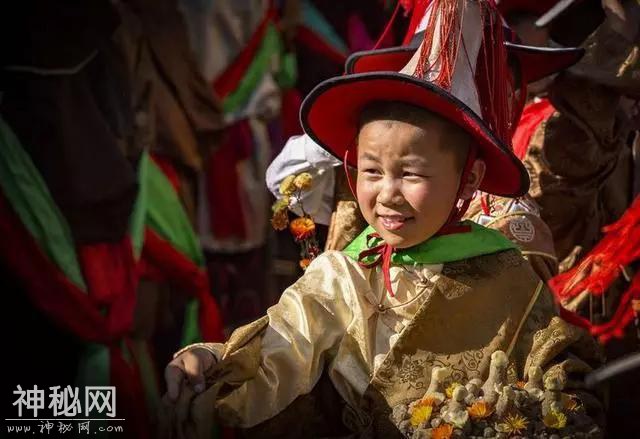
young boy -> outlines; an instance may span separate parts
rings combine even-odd
[[[308,171],[315,179],[312,189],[304,193],[302,199],[306,213],[311,215],[316,223],[329,225],[329,235],[325,250],[343,250],[366,226],[347,184],[344,171],[337,169],[343,163],[310,139],[308,135],[292,137],[267,169],[266,178],[267,186],[276,198],[283,197],[279,192],[280,183],[289,175]],[[534,270],[545,282],[558,272],[550,229],[540,218],[539,209],[528,195],[517,199],[477,194],[470,206],[465,218],[500,231],[517,245]],[[511,73],[516,77],[515,83],[519,85],[519,92],[543,81],[579,61],[585,51],[579,48],[554,48],[536,46],[549,43],[540,39],[540,31],[534,32],[533,25],[525,26],[521,21],[515,21],[516,29],[525,33],[517,36],[509,29],[505,44]],[[358,52],[350,55],[345,68],[347,73],[399,70],[407,63],[422,41],[427,23],[423,21],[416,28],[408,45],[390,48]],[[541,7],[535,4],[500,2],[497,9],[509,12],[514,6],[519,11],[525,6],[532,8]],[[514,108],[513,120],[518,120],[520,105]],[[425,12],[418,8],[413,8],[413,17]],[[290,206],[297,214],[302,215],[299,205]],[[521,139],[517,127],[513,139]]]
[[[520,196],[528,190],[527,172],[503,141],[508,138],[506,81],[504,81],[499,26],[489,1],[433,1],[427,17],[431,27],[420,49],[403,71],[347,75],[322,82],[307,98],[300,113],[307,134],[329,152],[357,167],[357,200],[369,227],[342,252],[326,252],[313,261],[300,280],[286,290],[265,318],[236,331],[226,344],[201,344],[184,348],[166,369],[168,398],[174,406],[172,424],[184,434],[208,434],[214,414],[221,422],[247,428],[260,437],[321,437],[351,434],[358,437],[396,437],[401,434],[389,415],[394,407],[423,397],[434,365],[451,369],[451,382],[486,377],[492,352],[503,349],[510,359],[510,379],[524,379],[531,366],[538,366],[566,381],[564,370],[584,371],[587,366],[567,356],[567,348],[589,342],[584,333],[555,317],[552,297],[510,241],[497,232],[460,220],[473,193],[478,189],[503,196]],[[193,395],[209,389],[192,402]]]

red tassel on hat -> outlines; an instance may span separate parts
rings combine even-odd
[[[512,135],[516,125],[512,112],[515,105],[515,88],[509,66],[505,43],[505,34],[502,19],[497,10],[493,1],[479,2],[484,29],[484,37],[479,53],[476,72],[476,88],[478,92],[483,118],[489,125],[496,136],[507,145],[511,145]]]
[[[459,0],[432,0],[432,10],[425,30],[424,39],[414,76],[422,78],[435,66],[439,65],[439,75],[431,81],[446,90],[450,90],[459,47],[462,37]],[[436,59],[430,62],[428,58],[433,49],[433,44],[437,31],[441,49]]]
[[[515,123],[512,109],[515,104],[515,88],[507,60],[504,29],[501,18],[493,1],[478,3],[482,19],[483,37],[477,60],[469,60],[470,63],[475,62],[475,85],[482,111],[482,116],[497,137],[506,144],[510,146]],[[446,90],[450,90],[459,51],[467,51],[463,42],[461,0],[429,0],[427,1],[418,1],[414,10],[411,25],[416,24],[409,32],[414,32],[425,14],[428,6],[432,9],[425,29],[424,38],[414,76],[424,78],[436,65],[439,70],[438,76],[431,81]],[[429,61],[429,56],[433,51],[434,40],[439,42],[441,48],[435,59]]]

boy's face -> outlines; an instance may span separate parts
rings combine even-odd
[[[387,244],[400,248],[411,247],[433,236],[446,222],[456,201],[461,171],[460,161],[448,142],[460,141],[460,136],[451,136],[450,126],[433,117],[418,126],[406,122],[385,120],[375,120],[364,125],[359,132],[358,143],[358,163],[357,196],[360,208],[367,222],[377,231]]]

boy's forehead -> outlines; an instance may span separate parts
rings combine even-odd
[[[439,118],[431,117],[426,117],[418,122],[401,120],[390,118],[377,119],[369,121],[362,125],[358,133],[358,142],[374,140],[378,137],[386,137],[391,136],[397,141],[392,143],[402,144],[423,143],[430,138],[435,143],[440,143],[444,140],[450,141],[456,139],[468,136],[464,130]]]

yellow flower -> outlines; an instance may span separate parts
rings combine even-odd
[[[275,213],[281,210],[286,209],[288,208],[290,200],[290,196],[284,196],[284,197],[276,201],[272,206],[272,212]]]
[[[310,265],[311,261],[311,260],[307,258],[303,258],[305,259],[300,260],[299,264],[302,269],[302,270],[306,270],[306,268]]]
[[[310,188],[312,184],[313,180],[311,174],[305,172],[295,176],[293,183],[296,188],[300,190],[306,190]]]
[[[510,434],[519,434],[523,432],[528,426],[528,420],[520,414],[514,413],[516,414],[510,414],[505,417],[502,423],[498,425],[498,431]]]
[[[461,386],[461,384],[457,382],[453,382],[445,389],[445,393],[447,397],[447,398],[451,399],[453,395],[454,390],[459,386]]]
[[[433,429],[431,433],[431,439],[450,439],[453,433],[454,429],[453,425],[447,424],[443,424]]]
[[[292,221],[289,228],[294,237],[296,241],[300,241],[310,237],[314,234],[315,230],[315,224],[311,218],[307,217],[300,217],[302,218],[297,218]]]
[[[414,406],[412,411],[410,420],[413,427],[418,427],[420,424],[429,420],[431,416],[433,409],[433,405],[424,404],[423,402],[419,402]]]
[[[567,418],[564,413],[551,410],[543,419],[544,424],[548,427],[554,429],[561,429],[565,427],[567,422]]]
[[[485,401],[477,401],[472,404],[467,410],[471,418],[475,420],[479,420],[487,418],[493,414],[494,410],[490,404]]]
[[[279,189],[280,194],[285,195],[292,195],[296,190],[296,186],[294,185],[294,181],[296,177],[295,175],[288,175],[281,183]]]
[[[285,209],[281,209],[273,213],[271,221],[272,226],[276,230],[282,230],[286,229],[289,223],[288,215],[288,211]]]

